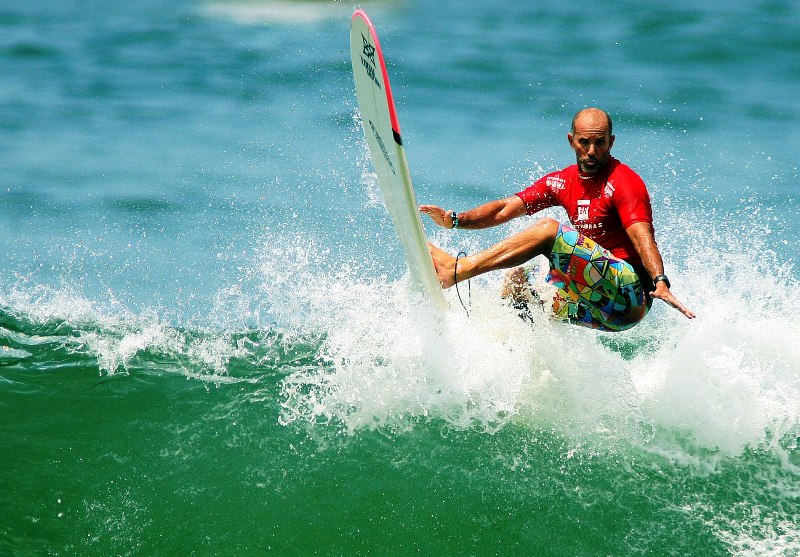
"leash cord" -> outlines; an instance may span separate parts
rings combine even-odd
[[[465,251],[461,251],[457,254],[454,269],[454,280],[455,286],[459,301],[469,317],[469,311],[467,307],[462,299],[458,286],[457,272],[458,262],[461,257],[466,257],[467,255]],[[467,281],[468,289],[468,300],[471,307],[471,286],[469,278]]]

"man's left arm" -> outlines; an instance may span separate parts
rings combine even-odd
[[[652,224],[642,221],[629,226],[626,231],[651,278],[664,274],[663,260],[655,240]],[[649,293],[651,297],[662,300],[684,314],[687,318],[692,319],[696,317],[695,313],[690,310],[671,293],[669,287],[664,280],[656,282],[654,291]]]

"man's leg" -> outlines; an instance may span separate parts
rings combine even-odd
[[[546,218],[539,221],[527,229],[512,236],[477,254],[460,258],[456,270],[456,259],[430,243],[429,247],[437,275],[443,288],[449,288],[454,284],[494,270],[518,266],[538,255],[549,255],[552,250],[559,228],[559,223],[553,219]]]

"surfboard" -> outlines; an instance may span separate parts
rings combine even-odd
[[[363,128],[386,208],[391,217],[405,256],[413,286],[429,300],[434,307],[444,309],[447,305],[429,253],[404,150],[401,134],[384,58],[374,26],[363,10],[356,10],[351,21],[350,40],[352,68]]]

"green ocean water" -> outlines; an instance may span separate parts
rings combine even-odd
[[[689,433],[656,426],[632,407],[616,417],[603,413],[587,423],[583,418],[590,407],[568,419],[564,413],[575,402],[551,386],[547,396],[534,394],[527,416],[504,416],[502,412],[482,423],[466,406],[449,408],[442,416],[420,416],[401,408],[383,424],[347,432],[341,420],[292,421],[287,410],[286,383],[293,374],[323,375],[320,339],[292,339],[264,332],[213,340],[235,352],[220,376],[198,358],[195,349],[212,340],[171,330],[176,351],[165,355],[163,347],[139,350],[121,373],[102,372],[79,338],[99,331],[74,331],[62,323],[44,327],[4,319],[4,344],[29,353],[24,366],[6,365],[3,388],[4,483],[2,513],[4,554],[251,554],[317,555],[411,554],[662,555],[792,554],[795,542],[798,455],[791,439],[768,440],[730,455],[696,445]]]
[[[639,171],[651,189],[658,239],[675,291],[700,317],[692,322],[658,304],[643,326],[612,335],[570,328],[536,316],[530,326],[497,300],[500,275],[473,280],[464,313],[454,291],[446,293],[452,310],[438,320],[414,296],[367,157],[349,67],[350,2],[41,2],[0,6],[0,243],[5,257],[0,273],[0,555],[513,555],[560,556],[693,555],[800,556],[800,340],[797,263],[800,210],[796,154],[800,90],[800,13],[793,2],[578,5],[377,2],[361,5],[377,25],[389,68],[418,200],[461,209],[516,192],[546,171],[571,163],[565,135],[572,113],[586,105],[601,105],[615,116],[615,155]],[[427,229],[431,239],[451,251],[480,249],[526,223],[471,234]]]

